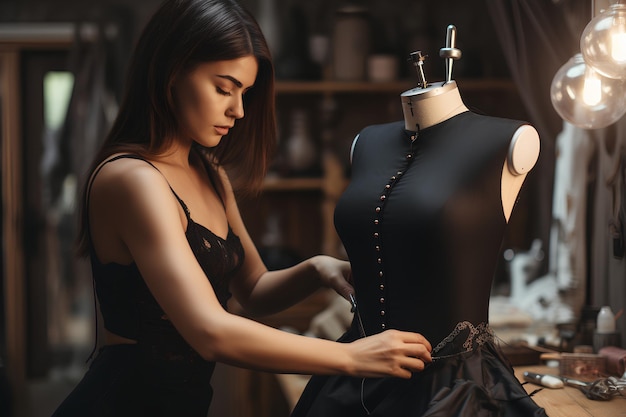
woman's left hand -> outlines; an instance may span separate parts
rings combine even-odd
[[[311,258],[311,261],[318,273],[321,284],[326,287],[333,288],[336,292],[350,302],[350,294],[354,294],[352,278],[351,266],[349,262],[325,255],[319,255]]]

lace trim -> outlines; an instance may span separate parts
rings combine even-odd
[[[483,322],[475,326],[470,321],[464,321],[458,323],[453,331],[438,344],[432,351],[432,356],[433,360],[447,357],[451,357],[463,353],[469,352],[485,344],[494,340],[494,333],[489,327],[487,323]],[[436,353],[442,350],[447,345],[452,342],[465,330],[469,331],[462,346],[465,350],[451,355],[437,356]]]
[[[493,332],[487,323],[483,322],[475,326],[470,321],[462,321],[457,324],[452,332],[447,336],[432,350],[431,355],[432,360],[435,361],[442,359],[449,358],[465,353],[470,352],[486,343],[494,341],[495,337]],[[462,347],[466,350],[447,355],[437,355],[435,354],[451,343],[465,330],[469,330]],[[361,405],[367,416],[372,414],[365,403],[365,383],[367,378],[362,378],[360,391]],[[356,309],[358,321],[361,321]],[[353,302],[353,308],[356,308],[356,303]]]

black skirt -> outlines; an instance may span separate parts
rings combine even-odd
[[[208,362],[190,366],[175,360],[146,360],[146,353],[136,344],[122,344],[103,347],[93,361],[85,375],[71,393],[57,408],[51,417],[206,417],[212,397],[210,379],[214,363]]]

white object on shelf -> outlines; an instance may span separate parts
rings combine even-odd
[[[317,151],[316,146],[310,134],[308,120],[308,116],[305,110],[297,108],[292,111],[291,130],[291,134],[287,139],[286,146],[287,162],[290,168],[297,172],[306,171],[313,168],[317,160]]]
[[[603,306],[598,314],[597,319],[596,332],[599,334],[603,334],[614,333],[616,328],[615,323],[615,318],[610,306]]]

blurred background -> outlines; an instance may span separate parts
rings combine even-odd
[[[456,46],[463,56],[453,64],[453,76],[469,109],[479,113],[528,121],[538,129],[542,141],[539,161],[527,179],[511,219],[494,280],[491,322],[503,339],[567,350],[575,344],[590,345],[598,308],[611,305],[621,340],[625,340],[626,320],[620,317],[626,300],[624,251],[626,126],[623,118],[601,128],[584,129],[563,120],[551,103],[550,88],[557,70],[579,50],[580,34],[593,16],[612,2],[573,0],[446,0],[432,1],[246,0],[241,2],[255,14],[268,40],[276,63],[279,145],[261,197],[240,199],[241,212],[269,268],[282,268],[319,253],[345,257],[332,222],[334,204],[350,179],[349,150],[353,138],[365,125],[402,120],[400,93],[417,86],[417,73],[408,56],[418,50],[427,56],[423,69],[429,83],[445,79],[444,60],[438,56],[450,24],[456,26]],[[76,198],[87,165],[115,116],[128,58],[141,28],[160,2],[156,0],[0,0],[0,101],[2,224],[2,250],[0,257],[0,417],[47,417],[84,374],[98,324],[89,265],[73,257],[73,241],[76,231]],[[210,416],[287,416],[300,384],[268,374],[219,366],[213,380],[215,395]],[[267,324],[290,331],[332,338],[341,333],[342,303],[337,314],[325,315],[335,305],[333,295],[321,292],[283,313],[262,319]]]

